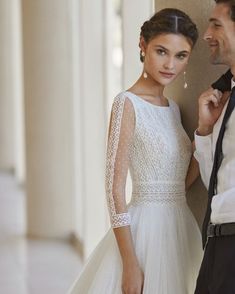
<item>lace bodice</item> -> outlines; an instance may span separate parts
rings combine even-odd
[[[131,221],[126,202],[125,189],[128,168],[132,179],[132,203],[144,203],[156,200],[163,202],[170,202],[176,199],[184,197],[185,191],[185,179],[192,151],[191,143],[182,126],[179,109],[176,103],[169,98],[169,107],[157,106],[152,104],[137,96],[130,92],[123,92],[115,98],[112,109],[110,123],[106,165],[106,188],[107,200],[112,227],[118,227],[130,225]]]

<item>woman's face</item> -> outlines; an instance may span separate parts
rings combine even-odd
[[[143,53],[145,51],[144,69],[151,78],[160,84],[164,86],[168,85],[171,82],[184,70],[186,65],[187,65],[190,53],[191,53],[192,47],[187,39],[182,35],[172,34],[163,34],[159,35],[152,39],[146,44],[143,38],[141,39],[140,44]]]

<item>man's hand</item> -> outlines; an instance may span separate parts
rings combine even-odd
[[[222,112],[224,106],[229,96],[230,92],[225,92],[224,94],[218,90],[210,88],[208,90],[201,94],[199,98],[199,120],[197,132],[198,135],[206,136],[212,133],[214,125],[220,116]]]

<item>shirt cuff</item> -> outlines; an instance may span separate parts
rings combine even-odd
[[[199,153],[204,153],[206,149],[207,150],[209,149],[211,152],[212,140],[212,133],[206,136],[201,136],[197,134],[197,129],[194,133],[195,143],[196,151],[194,152]]]

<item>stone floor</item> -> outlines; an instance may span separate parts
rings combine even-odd
[[[65,294],[67,290],[81,269],[82,264],[78,254],[70,244],[62,241],[42,240],[31,240],[24,237],[25,233],[25,198],[24,191],[18,187],[13,178],[10,174],[0,173],[0,294]]]

